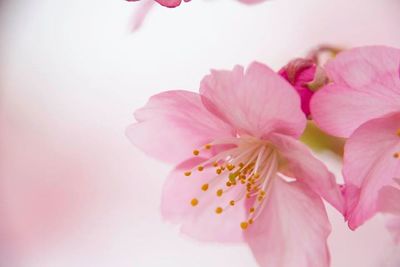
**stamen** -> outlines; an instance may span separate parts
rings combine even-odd
[[[235,202],[236,201],[232,200],[229,202],[230,206],[234,206],[235,204]]]
[[[194,207],[198,205],[199,201],[195,198],[193,198],[190,203],[192,203],[190,204]]]
[[[244,230],[246,230],[248,227],[248,222],[242,222],[240,225],[240,227]]]
[[[190,176],[192,174],[190,173],[192,172],[188,171],[183,174],[186,176]]]
[[[199,170],[197,171],[201,171],[200,172],[204,170],[204,167],[200,165],[200,167],[199,165],[197,169]]]
[[[193,155],[197,156],[201,153],[200,152],[199,150],[193,150]]]
[[[212,145],[211,144],[207,144],[203,147],[208,150],[209,149],[211,149]]]
[[[216,193],[218,197],[221,197],[223,193],[223,190],[222,189],[218,189]]]
[[[393,154],[393,157],[397,159],[400,158],[400,153],[398,152],[397,152]]]
[[[202,185],[201,189],[204,191],[207,191],[209,187],[209,185],[207,184],[203,184],[205,185]]]
[[[224,210],[220,207],[217,207],[215,210],[215,211],[217,214],[221,214],[223,211]]]

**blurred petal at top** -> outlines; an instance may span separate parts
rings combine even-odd
[[[311,48],[324,43],[348,47],[357,45],[378,44],[400,46],[400,35],[398,31],[400,4],[398,0],[357,0],[353,1],[285,0],[267,1],[263,4],[249,6],[233,4],[231,0],[209,1],[192,1],[175,9],[159,8],[152,10],[152,16],[136,34],[130,34],[130,20],[135,4],[124,1],[92,0],[51,1],[2,0],[0,4],[0,149],[0,251],[0,265],[10,267],[58,267],[115,266],[120,267],[195,266],[257,266],[246,247],[222,246],[198,243],[177,235],[174,228],[163,222],[159,215],[159,202],[162,185],[168,171],[166,166],[152,162],[131,146],[124,134],[125,127],[131,120],[131,113],[144,104],[151,95],[167,89],[198,89],[198,79],[211,68],[229,69],[236,64],[246,65],[253,60],[267,63],[276,70],[291,59],[303,55]],[[355,233],[348,232],[342,218],[332,211],[333,232],[329,240],[331,249],[333,267],[352,266],[376,267],[384,258],[385,252],[392,243],[382,221],[376,218]],[[5,263],[5,256],[14,263]]]

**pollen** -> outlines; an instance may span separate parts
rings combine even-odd
[[[213,165],[212,163],[213,167],[218,167],[218,162],[214,161],[216,162],[213,162]]]
[[[231,171],[236,167],[234,165],[230,164],[229,164],[225,167],[230,171]]]
[[[256,210],[255,209],[253,206],[252,208],[250,208],[249,212],[252,213]]]
[[[254,220],[253,219],[249,219],[248,223],[251,225],[252,223],[253,225]]]
[[[203,184],[205,185],[202,185],[201,189],[204,191],[207,191],[209,187],[209,185],[207,184]]]
[[[233,200],[232,199],[229,203],[230,206],[234,206],[235,205],[235,201]]]
[[[199,150],[193,150],[193,155],[197,156],[201,153],[200,152]]]
[[[199,202],[196,198],[193,198],[190,203],[193,207],[197,206]]]
[[[216,169],[216,172],[218,175],[222,173],[222,170],[220,169]]]
[[[240,227],[244,230],[246,230],[248,227],[248,222],[242,222],[240,225]]]
[[[183,174],[186,176],[190,176],[192,174],[190,173],[192,172],[188,171]]]
[[[397,159],[400,158],[400,153],[398,152],[397,152],[393,154],[393,157]]]
[[[217,214],[221,214],[223,211],[224,210],[220,207],[217,207],[215,210],[215,211]]]
[[[216,193],[218,197],[221,197],[223,194],[223,190],[222,189],[218,189]]]
[[[207,144],[203,147],[208,150],[211,149],[212,145],[211,144]]]
[[[198,168],[198,172],[199,170],[200,172],[204,170],[204,167],[202,166],[198,166],[197,170]]]

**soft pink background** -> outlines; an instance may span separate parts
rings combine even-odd
[[[292,57],[300,56],[317,44],[328,43],[346,46],[377,44],[400,46],[400,2],[396,0],[339,0],[335,1],[307,0],[275,0],[249,8],[231,0],[197,0],[174,10],[154,8],[139,33],[129,33],[131,17],[137,5],[123,1],[77,0],[62,1],[48,0],[12,0],[0,2],[0,194],[0,266],[15,267],[60,267],[115,266],[120,267],[197,266],[257,266],[246,246],[227,246],[199,243],[178,234],[176,227],[162,222],[158,210],[162,183],[170,167],[148,158],[129,144],[124,135],[124,129],[132,120],[132,111],[144,104],[153,93],[169,89],[197,90],[200,79],[212,68],[231,68],[235,63],[246,64],[253,60],[262,61],[277,69]],[[354,266],[359,267],[399,267],[399,248],[394,247],[384,227],[384,219],[378,216],[356,232],[350,232],[339,215],[330,211],[334,229],[330,239],[333,267]],[[340,164],[329,155],[320,155],[330,162],[330,168],[340,175]]]

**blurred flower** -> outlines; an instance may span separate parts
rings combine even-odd
[[[170,8],[174,8],[178,6],[182,3],[182,0],[141,0],[127,0],[125,1],[132,2],[136,2],[140,1],[142,2],[137,11],[134,15],[133,24],[133,30],[135,30],[139,29],[143,22],[146,16],[155,2],[156,2],[161,5]],[[245,4],[255,4],[260,3],[265,1],[267,0],[237,0]],[[189,2],[192,0],[183,0],[183,2]]]
[[[182,224],[181,231],[197,239],[208,241],[230,242],[247,241],[261,266],[329,266],[329,256],[326,241],[331,229],[321,196],[342,212],[344,203],[334,177],[323,164],[311,155],[306,146],[297,140],[305,128],[306,119],[300,108],[299,98],[291,86],[265,65],[253,62],[245,72],[243,67],[237,66],[231,71],[214,71],[203,79],[199,94],[186,91],[169,91],[153,96],[145,106],[134,113],[137,121],[126,130],[131,142],[150,155],[165,161],[178,164],[165,183],[162,200],[162,214],[165,219]]]
[[[171,8],[179,6],[182,2],[182,0],[154,0],[156,2],[163,6]],[[237,0],[240,2],[247,4],[254,4],[259,3],[264,1],[266,0]],[[129,2],[136,2],[141,0],[126,0]],[[189,2],[192,0],[183,0],[185,2]]]
[[[343,175],[347,184],[344,192],[347,204],[346,218],[351,229],[355,229],[379,211],[378,202],[380,190],[386,186],[395,185],[394,177],[399,177],[400,171],[400,82],[399,74],[400,54],[399,49],[380,46],[372,46],[353,49],[339,54],[337,58],[328,63],[325,69],[328,75],[334,81],[316,93],[311,102],[312,119],[324,130],[331,134],[342,137],[350,137],[345,146]]]

